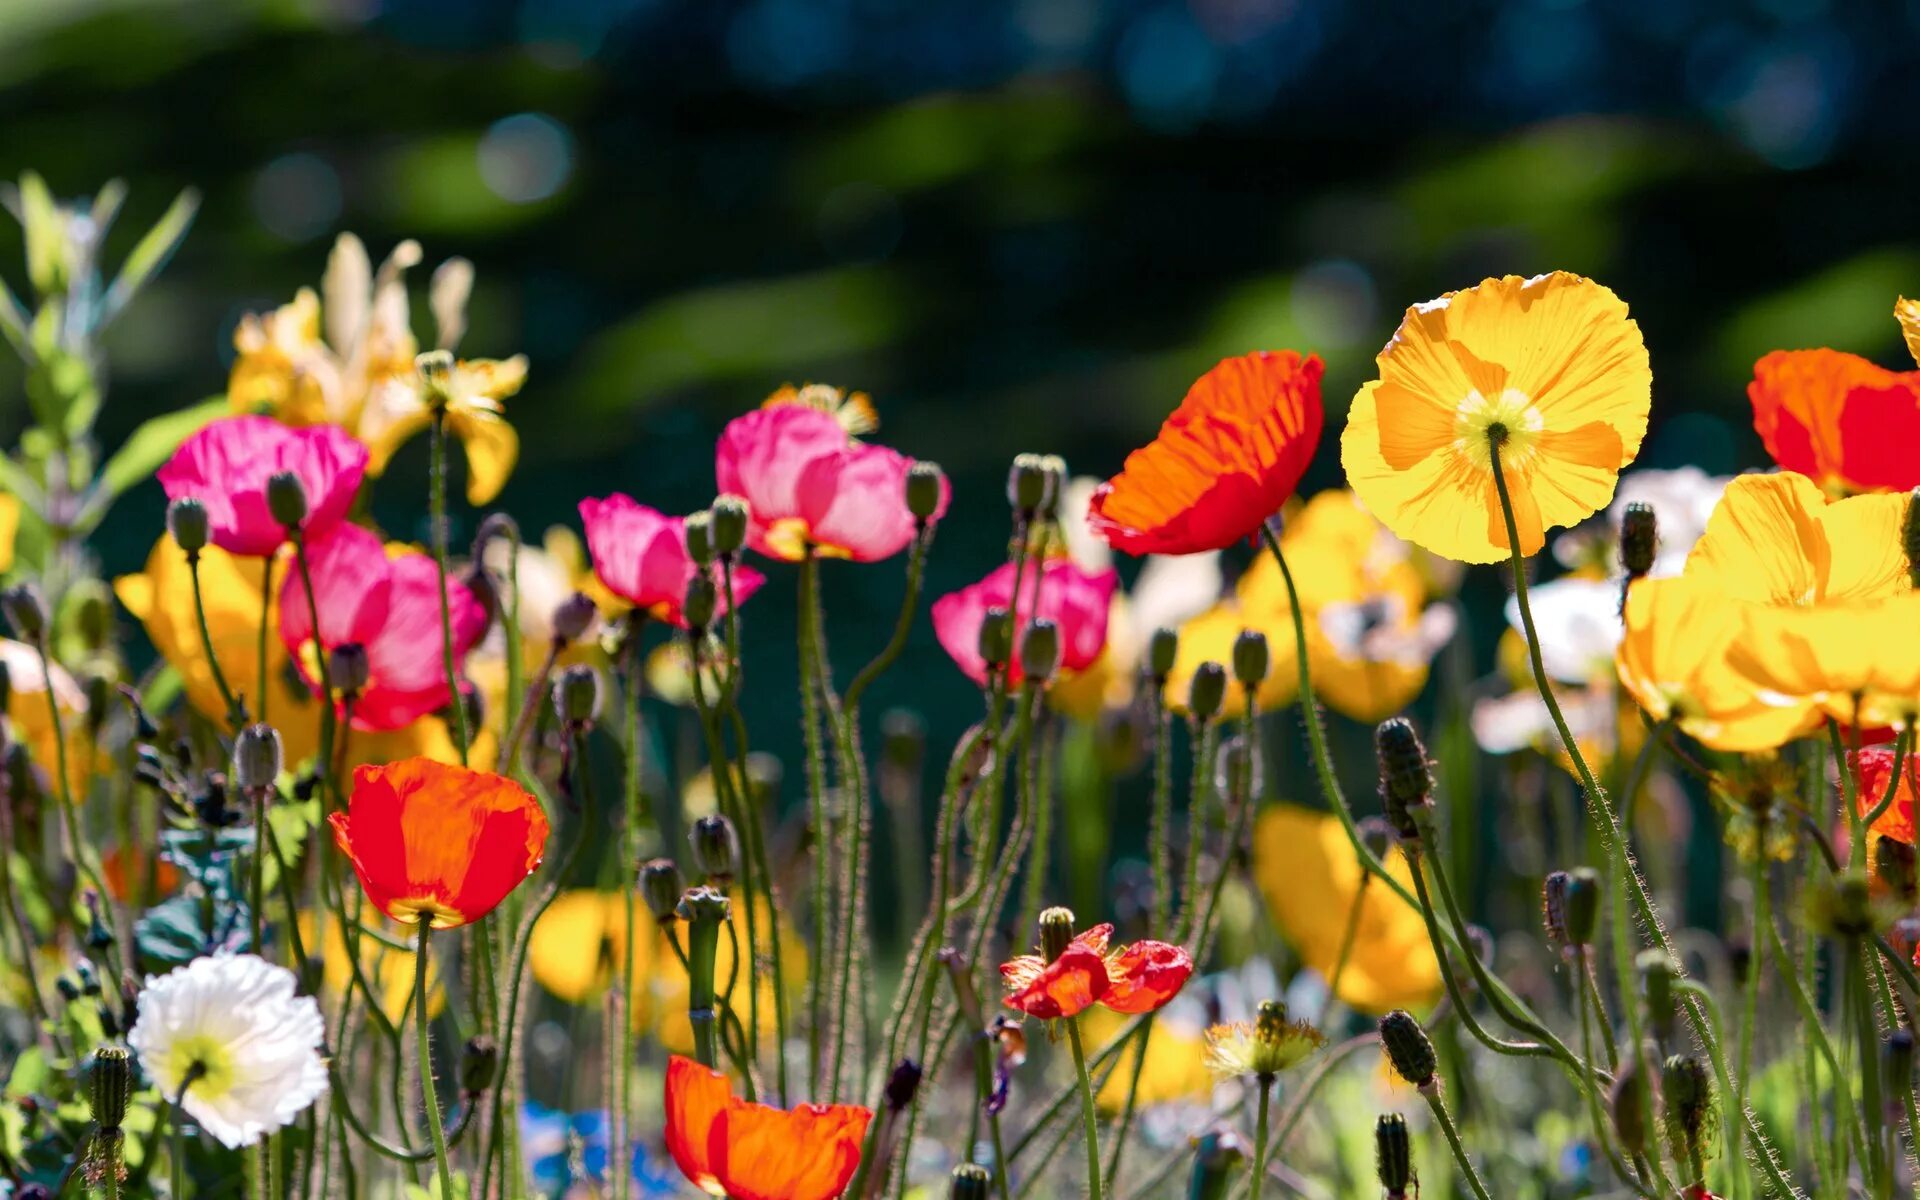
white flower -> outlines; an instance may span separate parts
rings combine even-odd
[[[326,1031],[316,1000],[295,995],[296,979],[291,972],[253,955],[228,954],[199,958],[163,976],[149,977],[138,998],[136,1021],[127,1038],[146,1074],[167,1097],[175,1097],[197,1064],[200,1073],[186,1088],[182,1106],[205,1130],[231,1149],[253,1144],[264,1134],[288,1124],[328,1089],[328,1070],[319,1050]]]
[[[1558,682],[1581,684],[1612,675],[1615,650],[1623,635],[1619,611],[1621,590],[1619,581],[1566,576],[1529,589],[1530,605],[1547,675]],[[1524,636],[1517,599],[1509,598],[1505,614],[1510,625]]]
[[[1550,714],[1536,690],[1529,688],[1501,696],[1481,698],[1474,703],[1470,720],[1476,742],[1489,754],[1504,755],[1531,748],[1558,750],[1561,744]],[[1616,710],[1609,690],[1599,686],[1555,693],[1574,738],[1611,752],[1615,732]]]

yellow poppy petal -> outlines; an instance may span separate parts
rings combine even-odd
[[[473,506],[481,506],[491,502],[500,492],[517,461],[518,439],[515,429],[498,415],[490,412],[471,411],[450,413],[449,428],[461,441],[465,449],[467,465],[467,499]]]
[[[1821,517],[1827,498],[1809,478],[1793,473],[1740,476],[1730,483],[1687,561],[1686,573],[1697,576],[1710,575],[1730,597],[1762,603],[1801,604],[1816,600],[1829,566],[1829,548]]]
[[[0,494],[0,573],[10,569],[14,560],[15,545],[20,515],[20,505],[18,499],[12,495]]]
[[[1897,300],[1895,313],[1908,349],[1918,363],[1920,360],[1920,302],[1903,297]]]

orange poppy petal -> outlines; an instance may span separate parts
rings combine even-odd
[[[1193,961],[1184,948],[1164,942],[1144,940],[1133,944],[1116,954],[1110,962],[1113,985],[1101,1002],[1105,1007],[1122,1013],[1135,1014],[1156,1011],[1176,996],[1195,970]]]
[[[1906,449],[1920,440],[1920,372],[1893,372],[1856,355],[1824,349],[1771,352],[1757,361],[1748,391],[1756,429],[1770,455],[1784,468],[1809,475],[1831,490],[1906,490],[1920,484],[1920,465]]]
[[[734,1200],[832,1200],[846,1188],[860,1161],[861,1143],[873,1113],[862,1106],[802,1104],[789,1112],[735,1098],[709,1133],[708,1154],[726,1194]]]
[[[730,1082],[725,1075],[686,1057],[675,1055],[670,1058],[665,1084],[666,1136],[668,1151],[687,1180],[714,1196],[724,1196],[731,1190],[722,1183],[714,1156],[710,1153],[710,1142],[733,1098]]]
[[[1015,985],[1010,963],[1002,966],[1002,975],[1012,988],[1006,998],[1007,1006],[1039,1019],[1053,1019],[1075,1016],[1106,995],[1112,986],[1106,961],[1101,954],[1084,945],[1072,944],[1063,954],[1022,985]]]

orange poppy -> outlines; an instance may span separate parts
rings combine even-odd
[[[1112,925],[1102,923],[1075,936],[1058,958],[1050,962],[1037,955],[1020,955],[1000,965],[1008,1006],[1038,1019],[1072,1018],[1106,996],[1113,985],[1106,957]]]
[[[1895,372],[1855,355],[1827,349],[1770,352],[1757,362],[1748,389],[1756,428],[1768,452],[1782,468],[1812,477],[1830,491],[1906,490],[1920,485],[1920,465],[1909,449],[1920,442],[1920,371]]]
[[[665,1087],[668,1151],[685,1177],[705,1192],[738,1200],[832,1200],[846,1187],[860,1162],[862,1141],[873,1113],[864,1106],[803,1104],[787,1111],[735,1097],[728,1076],[677,1054],[670,1058]]]
[[[1914,802],[1916,794],[1920,794],[1920,759],[1910,752],[1906,757],[1902,769],[1900,782],[1892,804],[1874,824],[1873,831],[1879,835],[1912,845],[1916,837]],[[1867,814],[1884,799],[1893,775],[1895,750],[1882,746],[1865,748],[1849,754],[1857,784],[1857,803],[1862,814]]]
[[[328,816],[337,845],[349,859],[367,895],[384,914],[403,923],[429,921],[438,929],[456,928],[485,916],[540,865],[550,826],[541,805],[518,784],[494,774],[413,757],[382,765],[356,767],[347,809]]]
[[[1100,1002],[1106,1007],[1119,1013],[1134,1014],[1156,1011],[1170,1001],[1181,989],[1194,972],[1194,963],[1185,948],[1160,941],[1142,940],[1128,946],[1108,959],[1112,985]]]
[[[1099,488],[1090,503],[1091,528],[1116,548],[1134,554],[1182,554],[1221,549],[1254,535],[1291,495],[1317,447],[1323,425],[1320,385],[1324,365],[1317,355],[1263,351],[1224,360],[1197,381],[1151,443],[1129,455],[1121,473]]]

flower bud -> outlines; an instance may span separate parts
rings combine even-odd
[[[1045,477],[1045,491],[1041,506],[1042,513],[1050,519],[1057,519],[1059,500],[1064,493],[1068,477],[1068,467],[1063,457],[1057,454],[1045,454],[1040,456],[1040,464]]]
[[[1075,915],[1071,910],[1063,907],[1052,907],[1045,910],[1039,915],[1038,924],[1042,957],[1049,963],[1056,961],[1066,952],[1075,934]]]
[[[1641,952],[1636,961],[1648,1015],[1648,1027],[1659,1042],[1664,1046],[1673,1033],[1676,1013],[1675,1005],[1674,984],[1680,968],[1671,956],[1663,951],[1651,948]]]
[[[730,902],[724,894],[710,887],[698,886],[687,889],[681,896],[675,911],[680,918],[694,925],[711,924],[715,925],[726,924],[730,915]]]
[[[989,1200],[991,1176],[987,1168],[971,1163],[964,1163],[954,1167],[951,1174],[949,1200]]]
[[[30,582],[23,582],[7,588],[0,595],[0,606],[18,639],[29,644],[38,644],[47,630],[48,612],[44,598],[37,585]]]
[[[886,1107],[895,1112],[903,1111],[911,1105],[923,1078],[923,1071],[919,1064],[908,1058],[903,1058],[895,1066],[889,1076],[884,1093]]]
[[[1654,509],[1649,504],[1634,502],[1626,506],[1622,520],[1619,551],[1621,564],[1628,578],[1635,579],[1645,576],[1652,568],[1657,550],[1657,523]]]
[[[713,547],[716,554],[723,558],[731,556],[740,551],[746,540],[750,517],[749,505],[744,498],[733,495],[718,496],[709,509]]]
[[[416,355],[415,364],[419,376],[422,398],[432,410],[441,410],[448,404],[450,379],[455,362],[452,352],[443,348]]]
[[[1413,1168],[1409,1131],[1404,1117],[1395,1113],[1382,1115],[1377,1119],[1375,1132],[1376,1168],[1379,1181],[1389,1198],[1403,1198],[1412,1186]]]
[[[553,611],[550,619],[553,635],[558,641],[570,643],[578,640],[590,630],[598,614],[594,601],[585,593],[577,591],[572,593],[558,604]]]
[[[1644,1095],[1638,1077],[1637,1056],[1628,1056],[1622,1063],[1613,1083],[1609,1096],[1609,1106],[1613,1125],[1622,1147],[1632,1156],[1637,1156],[1645,1151],[1647,1144],[1647,1115]]]
[[[1058,665],[1060,653],[1060,639],[1058,627],[1051,621],[1043,618],[1033,620],[1023,632],[1020,645],[1020,663],[1022,671],[1029,681],[1043,683],[1051,679]]]
[[[1673,1055],[1663,1063],[1661,1086],[1668,1136],[1672,1144],[1676,1161],[1684,1163],[1698,1150],[1708,1129],[1714,1102],[1713,1087],[1705,1066],[1699,1058],[1691,1055]]]
[[[282,740],[276,729],[267,724],[255,724],[242,729],[235,739],[233,755],[233,782],[242,793],[265,792],[275,787],[283,766]]]
[[[706,629],[715,618],[718,602],[717,589],[711,576],[703,572],[696,572],[688,581],[682,605],[682,615],[690,628],[697,631]]]
[[[1009,474],[1007,487],[1009,503],[1022,516],[1031,517],[1047,502],[1048,474],[1042,455],[1022,452],[1014,458]]]
[[[498,1064],[498,1047],[493,1038],[485,1035],[477,1035],[468,1039],[463,1048],[459,1069],[459,1074],[462,1090],[469,1096],[479,1095],[491,1086]]]
[[[589,725],[597,718],[601,703],[601,687],[599,677],[594,669],[583,664],[576,664],[563,671],[553,688],[554,703],[557,714],[563,724],[571,728],[581,728]]]
[[[1010,660],[1012,651],[1012,618],[1007,608],[989,607],[983,617],[978,636],[978,650],[984,662],[991,667],[1004,665]]]
[[[273,519],[282,526],[290,529],[298,527],[308,514],[308,499],[304,485],[299,476],[290,470],[273,474],[268,480],[265,491],[268,510]]]
[[[1237,1134],[1228,1129],[1212,1129],[1193,1140],[1194,1160],[1188,1193],[1189,1200],[1225,1200],[1230,1193],[1233,1173],[1248,1158],[1243,1142]]]
[[[1423,1089],[1432,1084],[1437,1070],[1437,1058],[1430,1039],[1418,1021],[1405,1010],[1393,1010],[1379,1020],[1379,1031],[1387,1056],[1394,1069],[1406,1082]]]
[[[96,1050],[90,1072],[90,1087],[89,1096],[93,1119],[102,1130],[118,1130],[126,1117],[130,1097],[132,1069],[129,1053],[124,1047],[104,1046]]]
[[[1592,868],[1582,866],[1571,872],[1566,895],[1565,921],[1568,944],[1576,946],[1586,946],[1592,943],[1597,924],[1600,898],[1600,881],[1598,875]]]
[[[1375,742],[1380,782],[1379,786],[1388,819],[1401,840],[1416,845],[1421,837],[1414,815],[1431,806],[1434,780],[1425,747],[1411,722],[1398,716],[1376,727]]]
[[[1364,818],[1356,823],[1362,844],[1375,859],[1383,859],[1392,847],[1394,835],[1391,825],[1382,817],[1375,815]]]
[[[1556,870],[1548,874],[1543,881],[1542,894],[1543,926],[1550,943],[1557,946],[1569,945],[1566,923],[1566,899],[1570,878],[1568,872]]]
[[[1178,653],[1179,639],[1177,631],[1171,628],[1162,627],[1154,630],[1148,642],[1147,661],[1150,675],[1157,681],[1164,682],[1173,670]]]
[[[713,518],[710,512],[703,511],[690,514],[685,518],[684,529],[687,551],[690,559],[698,566],[704,567],[714,562],[715,552],[713,541]]]
[[[1188,701],[1188,710],[1194,719],[1204,723],[1217,717],[1224,703],[1227,680],[1227,673],[1220,663],[1208,661],[1199,665],[1190,683]]]
[[[684,890],[683,880],[677,864],[669,858],[653,858],[642,865],[639,874],[640,891],[648,909],[657,921],[663,925],[675,921],[677,907]]]
[[[1915,488],[1910,494],[1901,529],[1902,544],[1909,567],[1909,575],[1915,587],[1920,587],[1920,488]]]
[[[364,646],[358,643],[348,642],[335,647],[327,655],[327,683],[330,688],[345,695],[355,695],[364,690],[370,679],[370,662]]]
[[[190,556],[194,556],[207,545],[210,537],[210,523],[205,504],[195,497],[180,497],[169,504],[166,515],[167,527],[171,536],[180,549]]]
[[[695,821],[689,835],[693,861],[696,867],[708,880],[722,882],[730,881],[737,872],[739,853],[738,839],[734,826],[724,815],[710,814]]]
[[[1232,649],[1232,666],[1235,680],[1250,691],[1256,689],[1267,678],[1270,662],[1270,654],[1266,635],[1256,630],[1247,629],[1239,632]]]
[[[924,522],[932,518],[938,510],[944,489],[945,474],[938,464],[930,462],[916,462],[909,468],[905,485],[905,503],[910,514],[920,522]]]

